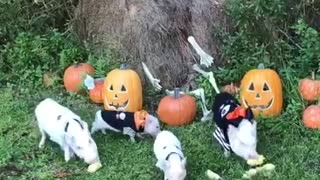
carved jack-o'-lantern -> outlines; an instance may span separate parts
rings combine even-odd
[[[115,69],[109,72],[106,77],[103,89],[104,108],[107,110],[115,110],[131,112],[135,112],[141,110],[143,101],[142,96],[142,86],[140,78],[138,74],[133,70],[127,69],[125,65],[121,65],[120,69]]]
[[[256,116],[260,114],[267,116],[276,116],[280,114],[282,110],[283,102],[282,87],[281,80],[278,74],[274,70],[270,69],[265,69],[261,63],[258,68],[259,69],[254,69],[247,72],[243,78],[241,82],[241,95],[240,97],[242,106],[246,107],[250,107],[255,115]]]

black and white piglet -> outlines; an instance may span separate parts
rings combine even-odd
[[[143,134],[148,134],[155,138],[160,131],[160,127],[159,120],[155,117],[149,114],[145,111],[129,112],[125,112],[105,110],[100,110],[96,112],[95,119],[92,125],[91,133],[101,130],[105,134],[105,130],[111,130],[117,132],[121,132],[126,135],[130,136],[131,141],[135,142],[135,135],[141,138]]]
[[[213,104],[213,111],[214,115],[213,119],[216,124],[216,129],[213,134],[214,137],[219,143],[223,148],[227,157],[231,151],[246,160],[253,159],[258,159],[259,155],[256,150],[257,142],[257,132],[256,128],[257,124],[254,118],[254,116],[250,108],[246,109],[240,106],[239,102],[229,93],[224,92],[216,95],[215,100]]]
[[[100,162],[99,156],[96,144],[91,135],[88,129],[88,124],[84,121],[82,121],[80,117],[67,108],[59,104],[51,98],[47,98],[38,104],[35,110],[35,114],[42,137],[39,144],[39,148],[43,148],[46,140],[46,135],[48,135],[51,140],[59,144],[61,148],[64,152],[64,158],[67,163],[75,154],[82,159],[88,164],[92,165]]]

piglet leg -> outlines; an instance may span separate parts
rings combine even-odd
[[[68,145],[65,145],[64,148],[64,157],[66,162],[67,162],[71,159],[72,155],[70,148]]]
[[[231,157],[230,156],[230,151],[224,151],[224,156],[227,158]]]
[[[101,132],[104,134],[106,134],[106,130],[105,129],[101,129]]]
[[[135,138],[134,138],[136,135],[136,133],[132,128],[126,127],[123,129],[123,134],[128,135],[129,135],[131,142],[135,142]]]
[[[41,137],[40,144],[39,142],[39,147],[41,150],[44,146],[46,138],[46,135],[44,130],[40,129]]]
[[[141,139],[142,139],[146,138],[144,137],[144,133],[136,133],[136,136]]]

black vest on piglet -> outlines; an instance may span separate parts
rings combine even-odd
[[[132,129],[136,132],[139,132],[144,130],[142,129],[137,129],[135,124],[134,117],[134,113],[130,112],[126,112],[120,111],[122,112],[116,111],[102,110],[101,112],[101,116],[104,121],[109,125],[112,127],[121,131],[126,127],[130,127]],[[122,113],[125,114],[125,118],[123,120],[116,117]]]

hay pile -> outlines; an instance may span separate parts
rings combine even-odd
[[[226,28],[226,19],[222,9],[224,0],[120,0],[80,0],[76,12],[76,16],[74,24],[75,29],[82,39],[98,44],[98,48],[104,48],[111,43],[119,45],[123,55],[127,57],[131,64],[140,74],[144,82],[144,77],[140,62],[145,62],[150,69],[151,73],[155,74],[161,81],[161,85],[166,88],[180,87],[190,83],[195,73],[191,68],[195,62],[199,62],[199,58],[195,52],[187,41],[188,35],[193,35],[197,41],[204,50],[215,58],[215,62],[221,62],[219,55],[219,47],[218,42],[214,40],[213,35],[214,27]]]

